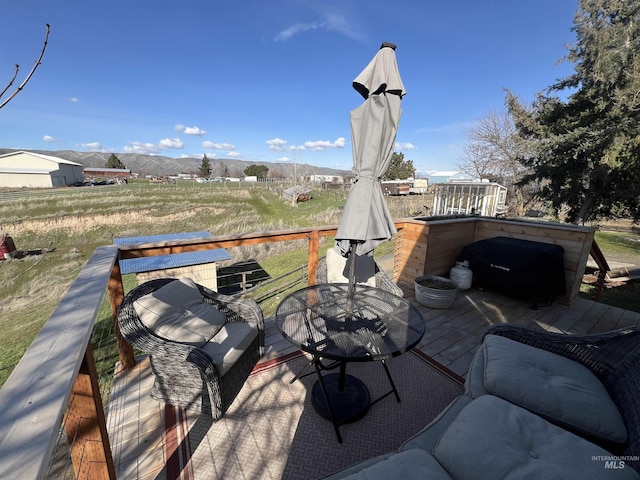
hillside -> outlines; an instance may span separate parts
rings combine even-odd
[[[173,175],[180,173],[198,173],[202,158],[173,158],[164,156],[127,153],[116,153],[117,157],[133,172],[143,175],[156,175],[160,176]],[[212,165],[212,176],[222,176],[241,177],[245,168],[253,164],[266,165],[270,171],[279,172],[285,177],[291,177],[295,165],[283,163],[250,161],[227,158],[209,158]],[[104,167],[111,153],[91,152],[81,152],[70,150],[51,151],[47,150],[27,150],[36,153],[54,156],[78,163],[88,167]],[[318,167],[305,164],[299,164],[295,166],[295,170],[298,175],[310,174],[325,175],[344,175],[349,172],[323,167]],[[0,155],[16,151],[16,149],[0,148]]]

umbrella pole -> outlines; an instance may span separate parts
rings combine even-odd
[[[352,310],[352,305],[355,291],[356,277],[355,269],[356,257],[356,242],[350,241],[349,258],[349,277],[346,308],[348,313],[351,314]]]

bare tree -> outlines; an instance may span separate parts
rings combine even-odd
[[[293,151],[293,162],[279,163],[283,177],[295,183],[305,183],[305,177],[314,174],[313,168],[309,165],[299,163],[297,151]]]
[[[500,112],[490,111],[487,116],[476,121],[474,125],[466,131],[467,143],[463,149],[463,155],[459,167],[464,172],[479,179],[486,178],[490,176],[497,177],[505,170],[506,165],[517,158],[518,152],[514,139],[517,135],[517,131],[510,115],[505,111]]]
[[[47,46],[50,29],[50,25],[46,23],[46,29],[43,47],[39,56],[31,70],[19,86],[0,104],[0,108],[2,108],[7,104],[22,90],[33,75],[40,64],[44,55]],[[20,68],[21,67],[16,63],[13,76],[5,87],[0,93],[0,100],[13,85],[18,75]]]
[[[509,188],[511,204],[517,214],[522,214],[527,202],[524,198],[522,188],[516,184],[522,177],[526,171],[519,160],[523,155],[524,148],[519,136],[512,117],[507,110],[498,112],[492,111],[488,113],[486,117],[479,120],[467,131],[467,143],[463,148],[463,155],[458,166],[462,171],[477,179],[487,179],[501,183]]]

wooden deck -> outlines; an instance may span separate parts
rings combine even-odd
[[[337,226],[319,226],[267,232],[254,232],[199,239],[120,246],[110,245],[98,247],[64,296],[0,391],[0,423],[7,434],[0,437],[3,460],[0,464],[0,477],[40,478],[52,460],[51,452],[59,445],[60,417],[75,419],[64,424],[65,432],[73,440],[73,468],[79,472],[89,468],[111,476],[113,469],[109,448],[118,463],[118,478],[140,478],[141,470],[149,477],[152,471],[146,461],[153,458],[137,448],[149,447],[149,440],[157,440],[154,422],[141,417],[142,400],[148,398],[149,373],[143,362],[135,363],[134,348],[116,334],[122,376],[126,384],[122,395],[112,395],[108,411],[110,446],[104,428],[103,411],[90,340],[106,291],[112,312],[115,316],[125,294],[120,265],[120,260],[168,254],[302,241],[308,245],[307,274],[315,279],[322,240],[336,236]],[[572,307],[560,303],[533,311],[527,302],[486,291],[461,292],[454,308],[444,311],[419,306],[427,322],[427,333],[419,346],[421,350],[463,376],[486,328],[495,323],[509,322],[531,324],[544,329],[567,332],[596,332],[640,323],[639,315],[579,299],[577,295],[596,227],[580,227],[539,222],[471,217],[458,219],[401,219],[396,222],[398,234],[391,264],[384,268],[396,282],[407,282],[406,297],[413,298],[413,279],[422,274],[446,275],[465,245],[482,239],[505,236],[556,244],[564,248],[567,293],[564,298]],[[272,319],[268,319],[267,360],[283,355],[293,350],[276,329]],[[129,408],[138,414],[125,430],[116,413]],[[113,428],[121,433],[112,438]],[[121,400],[120,409],[113,404]]]
[[[500,323],[514,323],[556,332],[573,333],[594,333],[640,324],[640,313],[628,311],[580,298],[570,306],[558,303],[533,309],[530,302],[488,290],[482,291],[475,289],[459,292],[454,307],[443,310],[431,309],[416,302],[413,289],[401,283],[406,295],[423,314],[427,326],[425,335],[417,347],[453,372],[464,377],[486,330],[492,325]],[[110,404],[108,426],[111,448],[118,478],[133,478],[162,480],[168,478],[167,469],[165,423],[163,406],[151,398],[150,392],[153,381],[148,360],[143,359],[116,382]],[[275,324],[273,316],[266,319],[266,353],[262,361],[268,361],[296,351],[294,347],[282,337]]]
[[[432,309],[419,304],[415,299],[413,288],[405,284],[401,284],[407,298],[420,310],[426,320],[426,334],[416,347],[463,378],[466,374],[472,358],[486,331],[492,324],[513,323],[554,332],[582,334],[602,332],[624,327],[640,325],[640,313],[629,311],[588,300],[579,298],[570,306],[556,302],[548,306],[541,306],[536,309],[532,308],[532,303],[520,298],[516,298],[497,291],[472,289],[458,292],[455,304],[451,309]],[[272,318],[267,318],[266,323],[266,360],[270,360],[296,350],[289,342],[285,340],[277,329]]]

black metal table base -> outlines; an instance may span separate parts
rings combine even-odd
[[[312,405],[319,414],[333,423],[338,442],[342,444],[342,437],[339,429],[340,425],[357,421],[364,417],[371,406],[390,395],[394,394],[398,403],[401,401],[397,390],[385,361],[381,361],[390,384],[391,390],[372,401],[367,387],[362,381],[351,375],[346,375],[346,362],[336,362],[329,367],[324,367],[319,357],[311,361],[315,367],[318,378],[312,389]],[[321,370],[334,368],[338,365],[341,373],[322,375]],[[300,373],[295,378],[301,378]]]
[[[338,441],[342,442],[339,426],[362,418],[372,406],[388,396],[393,395],[399,403],[400,397],[385,361],[408,351],[416,345],[424,335],[425,327],[423,316],[409,301],[386,290],[365,286],[336,283],[325,283],[307,287],[287,295],[277,307],[275,318],[277,327],[288,341],[311,356],[309,363],[290,380],[293,382],[315,372],[318,380],[309,393],[312,397],[314,407],[322,417],[332,422]],[[391,390],[379,396],[377,390],[371,393],[359,379],[345,375],[347,363],[381,362]],[[341,371],[337,376],[323,373],[337,368]]]
[[[341,378],[341,374],[337,373],[323,376],[322,380],[318,380],[314,385],[312,389],[312,403],[316,412],[326,419],[334,421],[339,424],[352,423],[364,417],[368,410],[370,405],[370,398],[369,391],[365,384],[357,378],[351,375],[345,375],[342,390],[340,388]],[[327,404],[321,382],[324,382],[327,397],[330,405]]]

